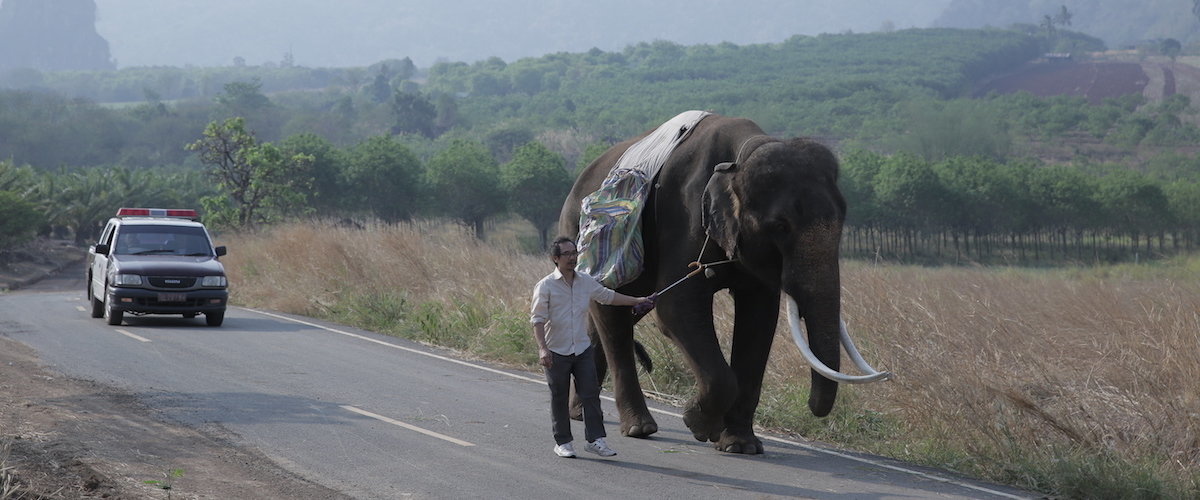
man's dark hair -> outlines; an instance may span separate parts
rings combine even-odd
[[[561,248],[561,243],[570,243],[574,244],[574,241],[570,238],[563,236],[559,236],[554,240],[550,246],[549,251],[550,254],[553,258],[557,258],[561,256],[563,252]]]

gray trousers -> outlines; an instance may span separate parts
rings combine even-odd
[[[569,415],[570,381],[574,376],[576,392],[582,402],[586,441],[591,442],[598,438],[606,436],[599,398],[600,388],[597,376],[594,354],[594,344],[580,354],[566,356],[551,352],[553,360],[550,368],[544,369],[546,378],[551,394],[552,427],[556,444],[564,444],[573,440]]]

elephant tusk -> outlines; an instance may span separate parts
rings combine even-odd
[[[847,353],[856,366],[866,374],[857,376],[847,375],[831,369],[817,358],[810,348],[804,334],[795,300],[789,296],[787,300],[787,311],[789,323],[793,339],[812,368],[823,376],[835,382],[850,383],[867,383],[891,378],[892,374],[888,372],[880,372],[871,367],[863,358],[850,338],[844,322],[839,318],[840,342],[846,349]]]

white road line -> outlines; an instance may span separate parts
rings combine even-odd
[[[81,312],[85,312],[86,310],[84,307],[80,306],[76,306],[77,311]]]
[[[1016,499],[1025,499],[1030,497],[1020,496],[931,474],[884,463],[879,461],[855,456],[828,449],[808,445],[800,442],[761,434],[760,438],[801,448],[812,452],[825,454],[935,481],[958,486],[1005,498]],[[241,308],[249,311],[287,321],[312,327],[425,356],[506,376],[520,380],[542,384],[547,383],[542,379],[537,379],[503,371],[439,355],[386,342],[376,339],[273,313],[247,308]],[[650,411],[683,419],[681,414],[650,407]],[[616,401],[611,396],[600,396],[609,401]]]
[[[523,380],[538,383],[545,383],[544,380],[526,377],[459,360],[419,350],[406,347],[353,333],[324,326],[318,324],[264,311],[246,308],[241,308],[249,311],[268,316],[316,328],[393,348],[445,361]]]
[[[114,330],[118,333],[127,336],[142,342],[151,342],[151,340],[145,338],[132,333],[128,331],[123,329],[118,328]]]
[[[353,406],[345,405],[340,405],[343,409],[398,426],[462,446],[467,447],[474,446],[474,444],[406,423],[367,411]]]

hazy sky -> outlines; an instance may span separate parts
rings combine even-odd
[[[410,57],[419,66],[428,67],[438,60],[474,62],[495,55],[507,61],[559,52],[582,52],[594,47],[613,52],[640,41],[667,40],[686,45],[727,41],[738,44],[781,42],[793,34],[808,34],[876,31],[886,24],[899,28],[928,27],[951,0],[327,0],[97,0],[98,32],[109,41],[111,52],[120,67],[155,65],[228,65],[238,56],[251,65],[280,61],[290,51],[296,64],[307,66],[364,66],[384,59]]]

